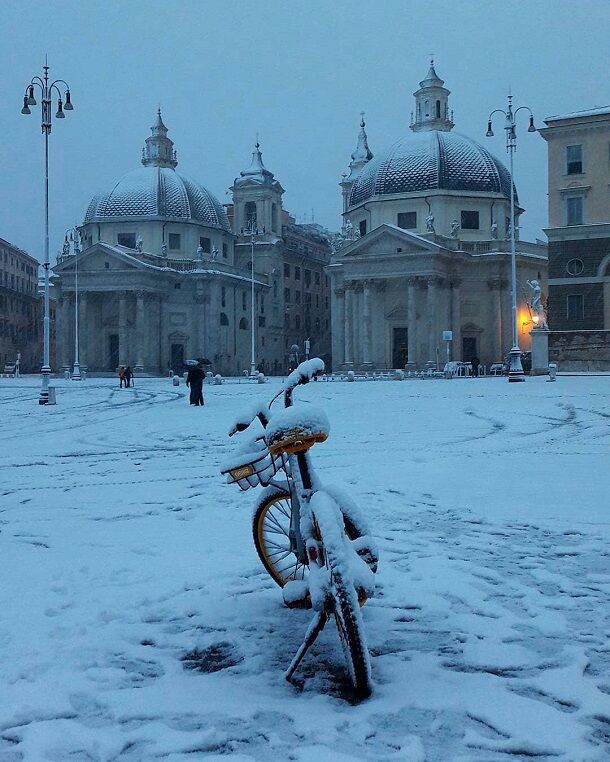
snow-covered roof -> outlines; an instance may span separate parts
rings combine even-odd
[[[365,165],[355,181],[350,194],[350,207],[362,203],[373,197],[400,193],[440,189],[456,191],[495,193],[510,197],[510,174],[503,164],[484,148],[473,140],[459,133],[436,130],[428,130],[400,139],[389,150],[380,153]]]
[[[571,112],[561,115],[556,115],[545,118],[545,123],[570,119],[577,118],[610,114],[610,105],[587,110]]]

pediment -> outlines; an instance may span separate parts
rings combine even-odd
[[[423,237],[392,225],[384,224],[362,237],[344,247],[341,254],[346,257],[380,256],[398,254],[426,254],[443,251],[443,247]]]
[[[78,255],[78,272],[93,272],[117,270],[139,270],[146,269],[146,265],[133,256],[126,253],[117,248],[100,242],[93,245]],[[75,271],[75,256],[66,258],[53,268],[54,272],[60,274]]]

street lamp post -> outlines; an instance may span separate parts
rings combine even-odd
[[[255,319],[256,315],[255,302],[255,279],[254,256],[254,250],[256,238],[258,234],[258,230],[255,218],[250,218],[245,232],[250,236],[251,250],[251,353],[250,376],[254,376],[257,374],[256,365],[256,336]]]
[[[51,372],[50,363],[50,325],[49,302],[49,271],[50,267],[49,252],[49,183],[48,160],[48,138],[52,128],[51,116],[52,94],[54,89],[57,94],[57,107],[56,118],[65,118],[65,111],[73,110],[69,85],[62,78],[49,83],[48,73],[49,67],[45,61],[43,77],[34,76],[26,87],[21,112],[27,115],[31,114],[29,106],[36,106],[37,102],[34,96],[35,88],[40,88],[41,98],[41,125],[45,140],[45,258],[43,266],[45,273],[43,340],[43,364],[41,369],[42,383],[38,402],[41,406],[49,403],[49,381]],[[65,86],[65,101],[63,101],[59,85]]]
[[[78,255],[80,254],[79,235],[79,231],[77,227],[67,232],[65,238],[64,247],[69,250],[71,244],[73,248],[75,268],[75,332],[74,363],[72,375],[71,377],[73,381],[82,381],[79,359],[79,303],[78,280]]]
[[[506,142],[507,151],[509,155],[510,177],[510,203],[511,277],[512,319],[512,347],[510,351],[510,361],[508,377],[508,382],[520,382],[525,380],[521,359],[521,352],[518,341],[517,306],[516,254],[515,223],[515,212],[514,167],[513,156],[516,149],[516,118],[518,111],[525,110],[529,112],[529,121],[528,132],[536,132],[533,115],[530,108],[522,105],[513,111],[512,97],[509,93],[507,110],[497,109],[491,112],[488,121],[487,138],[494,135],[492,128],[492,117],[497,113],[503,114],[505,118]]]

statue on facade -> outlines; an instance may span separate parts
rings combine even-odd
[[[533,317],[538,319],[533,321],[536,323],[535,328],[536,329],[548,330],[548,326],[544,307],[542,303],[542,290],[539,281],[535,279],[526,281],[528,285],[532,290],[531,307],[533,313]]]
[[[64,242],[62,248],[62,256],[68,256],[70,253],[70,245],[69,240],[67,234],[66,234]]]
[[[455,219],[451,222],[451,226],[450,237],[453,238],[458,238],[459,230],[460,230],[460,226],[459,222]]]
[[[353,238],[354,236],[354,228],[351,222],[348,218],[344,226],[345,230],[345,238],[349,240]]]
[[[434,222],[434,216],[431,211],[426,217],[426,228],[428,233],[435,233]]]
[[[136,250],[140,253],[142,253],[143,245],[143,240],[141,236],[142,235],[138,235],[136,241]]]
[[[167,258],[167,244],[165,243],[163,243],[161,247],[161,252],[163,257],[166,258]]]
[[[218,248],[214,245],[213,246],[211,252],[211,259],[214,263],[217,260],[219,252]]]
[[[512,231],[512,226],[510,221],[511,220],[507,218],[506,223],[505,237],[506,241],[511,239]]]
[[[497,240],[498,238],[498,226],[497,222],[494,221],[491,226],[491,236],[493,240]]]

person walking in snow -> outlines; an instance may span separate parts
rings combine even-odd
[[[190,368],[187,375],[186,384],[190,389],[190,404],[196,406],[203,406],[204,404],[202,387],[205,376],[201,363],[197,363],[196,365]]]
[[[476,356],[474,357],[473,357],[471,361],[472,369],[472,373],[473,377],[478,377],[479,373],[480,359]]]
[[[118,373],[118,375],[120,382],[120,388],[126,387],[126,374],[125,376],[126,371],[124,366],[120,366]]]
[[[126,388],[131,386],[132,384],[133,373],[131,367],[129,365],[125,370],[125,372]]]

